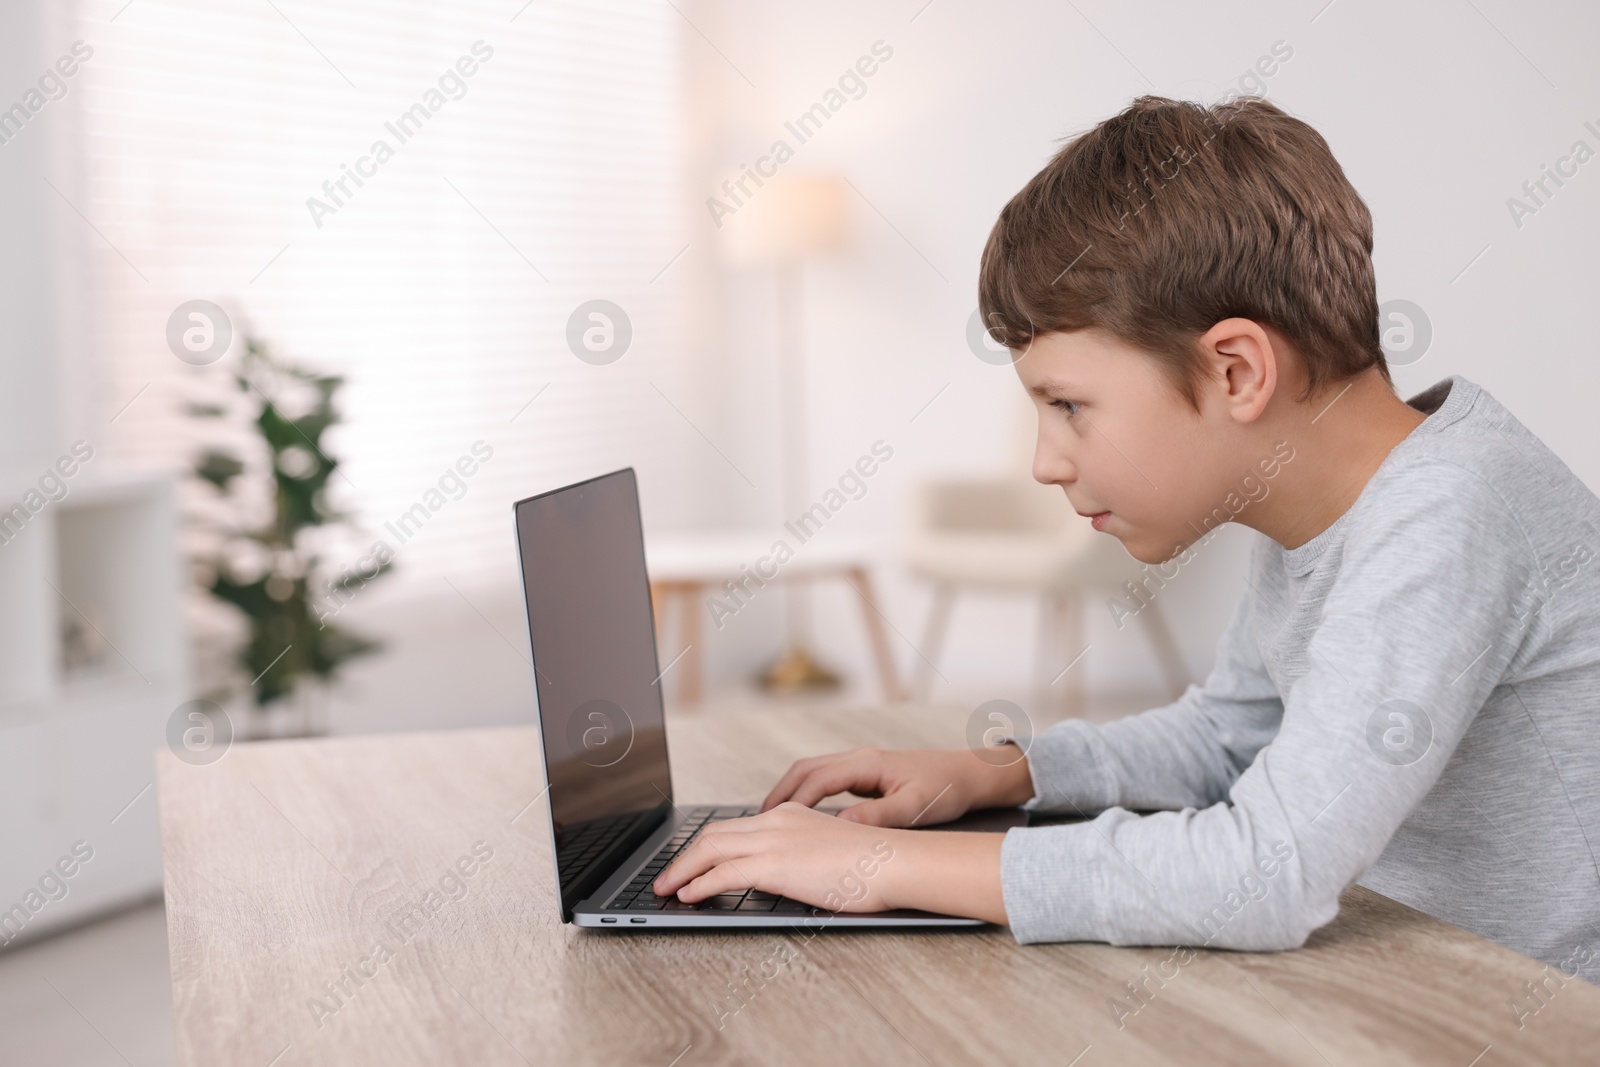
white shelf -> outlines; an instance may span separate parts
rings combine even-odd
[[[35,519],[0,547],[0,716],[8,707],[47,700],[55,687],[55,595],[42,577],[54,571],[53,532]]]
[[[172,484],[165,478],[73,483],[67,496],[42,508],[10,543],[0,546],[0,807],[22,816],[0,857],[0,912],[22,901],[44,872],[77,841],[86,841],[96,854],[72,880],[68,895],[31,915],[21,934],[24,940],[106,908],[154,894],[160,889],[159,844],[153,790],[141,792],[151,781],[154,752],[164,744],[167,719],[189,696],[181,608],[183,578]]]
[[[181,572],[177,555],[177,531],[170,483],[165,479],[151,478],[75,486],[66,498],[43,509],[0,552],[0,724],[55,710],[60,697],[136,685],[171,684],[182,676],[185,658],[180,611]]]

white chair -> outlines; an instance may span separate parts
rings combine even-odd
[[[1070,659],[1084,653],[1083,604],[1090,589],[1106,588],[1121,596],[1124,581],[1141,577],[1143,565],[1129,555],[1112,536],[1094,531],[1087,520],[1075,514],[1059,489],[1022,481],[950,481],[928,483],[912,491],[905,557],[910,571],[934,585],[933,601],[921,643],[922,656],[910,687],[916,699],[927,700],[956,593],[962,589],[1023,593],[1044,598],[1034,669],[1042,708],[1054,684],[1062,684],[1067,714],[1082,714],[1084,665],[1076,661],[1054,679],[1043,681],[1052,642]],[[1152,644],[1166,682],[1176,698],[1187,685],[1187,671],[1154,599],[1136,613]]]

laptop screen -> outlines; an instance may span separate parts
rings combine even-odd
[[[595,889],[627,849],[635,847],[670,810],[671,788],[655,637],[635,473],[629,468],[516,503],[515,516],[564,919],[574,905]]]

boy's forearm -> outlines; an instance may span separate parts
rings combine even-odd
[[[946,831],[892,830],[895,856],[880,868],[888,880],[880,889],[886,906],[918,909],[945,914],[972,917],[1003,925],[1007,924],[1000,874],[1001,847],[1005,834]]]

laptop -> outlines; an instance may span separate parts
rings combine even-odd
[[[585,927],[631,929],[672,927],[897,926],[982,926],[982,920],[908,910],[840,914],[768,893],[741,890],[692,904],[654,895],[651,884],[657,875],[705,826],[756,812],[758,808],[730,805],[681,808],[673,797],[656,641],[635,472],[628,468],[516,502],[514,508],[516,535],[526,602],[549,821],[562,921]]]

